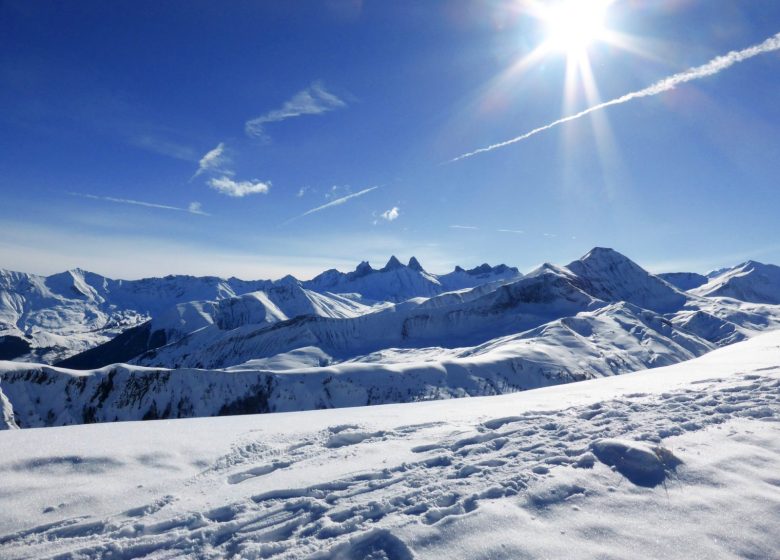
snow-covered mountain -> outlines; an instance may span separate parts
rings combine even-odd
[[[335,364],[324,345],[316,346],[325,365],[288,369],[274,373],[265,368],[273,365],[219,355],[216,361],[241,364],[225,370],[191,369],[186,363],[164,369],[120,365],[82,372],[5,361],[0,370],[3,391],[12,407],[17,427],[34,427],[80,423],[304,410],[499,394],[668,365],[699,356],[715,348],[650,311],[625,303],[616,303],[595,311],[561,319],[522,333],[494,339],[479,346],[446,350],[439,347],[380,351]],[[230,343],[238,356],[259,355],[248,352],[234,338]],[[210,347],[204,355],[219,351]]]
[[[492,267],[486,263],[469,271],[457,266],[453,272],[442,275],[437,275],[426,272],[416,258],[412,257],[405,266],[393,255],[382,269],[375,269],[367,262],[360,263],[355,270],[349,273],[342,273],[334,269],[326,271],[309,281],[303,283],[304,287],[322,293],[357,293],[368,300],[400,302],[417,297],[429,297],[448,291],[470,288],[487,283],[516,280],[522,276],[516,268],[500,265]]]
[[[686,296],[671,285],[657,276],[651,274],[623,255],[612,249],[596,247],[583,257],[569,264],[566,268],[574,274],[586,292],[605,301],[625,301],[641,307],[660,312],[678,311],[686,302]]]
[[[0,269],[0,335],[3,339],[3,358],[33,361],[53,362],[88,349],[113,338],[120,333],[177,304],[200,300],[215,300],[264,287],[268,282],[246,282],[236,279],[224,280],[213,277],[172,276],[132,281],[114,280],[92,273],[77,269],[46,277]]]
[[[135,325],[106,342],[60,362],[59,368],[17,363],[3,365],[0,379],[8,425],[33,426],[86,422],[295,410],[496,394],[667,365],[689,359],[780,325],[780,306],[684,292],[612,249],[596,248],[566,266],[545,264],[524,276],[507,267],[484,266],[439,276],[425,272],[415,258],[407,266],[393,258],[379,271],[364,263],[351,273],[328,272],[304,283],[289,276],[277,282],[191,279],[198,286],[176,291],[150,288],[155,281],[142,281],[147,304],[151,318],[143,322],[139,310]],[[85,278],[83,285],[73,282],[84,300],[103,303],[111,297],[122,302],[129,287],[106,280],[100,290]],[[175,298],[204,293],[210,298],[180,302]],[[71,300],[53,299],[56,305],[71,306]]]
[[[710,297],[725,297],[749,302],[775,304],[780,304],[780,267],[753,261],[748,261],[733,268],[724,270],[710,277],[708,282],[693,290],[692,293]]]
[[[188,367],[215,369],[234,366],[251,359],[266,358],[303,347],[315,347],[337,360],[347,360],[388,348],[414,348],[431,347],[454,348],[479,345],[496,338],[524,332],[555,320],[606,307],[613,303],[627,302],[643,309],[684,313],[702,309],[702,304],[646,271],[619,253],[606,249],[594,249],[584,257],[564,267],[547,266],[513,282],[484,284],[475,288],[446,293],[429,298],[420,298],[349,318],[331,318],[308,315],[269,326],[264,324],[233,325],[235,329],[221,329],[216,325],[193,332],[177,341],[137,357],[132,363],[146,366],[171,368]],[[719,332],[710,325],[691,324],[705,332],[700,337],[705,344],[720,342]],[[739,324],[763,320],[744,310],[736,319]],[[743,336],[722,330],[722,338],[734,341]]]
[[[157,340],[170,341],[217,320],[233,324],[239,317],[228,318],[230,314],[240,313],[241,323],[268,323],[306,315],[329,317],[350,317],[372,310],[386,302],[398,302],[417,297],[428,297],[452,289],[461,289],[492,282],[498,283],[519,277],[518,270],[501,264],[495,268],[485,264],[470,271],[459,269],[442,277],[426,272],[414,256],[406,267],[393,256],[384,268],[376,271],[364,262],[354,272],[345,274],[334,270],[328,271],[309,281],[302,282],[290,276],[277,281],[246,281],[235,278],[172,276],[131,281],[115,280],[78,269],[46,277],[0,269],[0,358],[55,363],[95,347],[152,318],[152,325],[139,329]],[[139,338],[137,329],[125,335]],[[220,306],[215,303],[222,300],[229,300]]]

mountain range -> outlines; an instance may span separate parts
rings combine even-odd
[[[414,257],[405,265],[393,256],[380,270],[363,261],[352,273],[330,270],[304,282],[289,276],[275,282],[177,276],[129,281],[113,280],[78,269],[47,277],[0,270],[0,358],[14,360],[0,363],[0,397],[5,427],[30,427],[106,421],[285,411],[497,394],[651,368],[684,361],[780,325],[780,268],[751,261],[707,276],[685,273],[654,275],[613,249],[596,248],[564,267],[546,263],[523,275],[515,267],[487,265],[438,275],[427,272]]]

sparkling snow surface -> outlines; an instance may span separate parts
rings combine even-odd
[[[145,557],[350,558],[772,558],[780,548],[780,375],[780,332],[775,331],[714,351],[702,357],[669,367],[503,396],[283,414],[88,425],[0,432],[0,558],[90,557],[117,558]]]

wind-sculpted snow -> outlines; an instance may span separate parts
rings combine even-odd
[[[559,558],[576,551],[577,558],[694,557],[704,551],[712,558],[772,558],[780,543],[774,527],[780,502],[777,469],[780,464],[780,368],[777,333],[771,333],[688,362],[659,370],[500,397],[293,415],[97,426],[0,433],[0,469],[11,492],[0,496],[0,555],[8,559],[69,557],[300,558]]]

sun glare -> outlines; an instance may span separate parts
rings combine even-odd
[[[591,44],[604,38],[606,31],[605,20],[608,2],[604,0],[566,0],[557,3],[545,10],[542,18],[546,27],[547,41],[550,46],[569,55],[579,55],[586,51]]]

